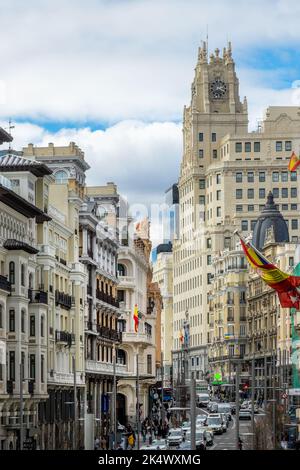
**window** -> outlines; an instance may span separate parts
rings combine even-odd
[[[15,264],[12,260],[9,264],[9,281],[11,284],[15,284]]]
[[[216,140],[216,133],[212,133],[212,142],[216,142],[217,138]]]
[[[292,219],[292,228],[293,230],[297,230],[298,228],[298,219]]]
[[[0,306],[0,328],[3,328],[3,307],[1,303]]]
[[[254,189],[248,189],[247,191],[247,195],[248,199],[254,199]]]
[[[248,172],[247,175],[247,181],[250,182],[254,182],[254,173],[252,172]]]
[[[288,198],[288,188],[282,188],[281,192],[282,196],[282,198]]]
[[[215,148],[213,151],[213,158],[216,159],[217,159],[218,156],[217,151]]]
[[[147,372],[148,374],[152,374],[152,356],[153,355],[149,354],[147,356]]]
[[[294,171],[290,173],[291,175],[291,181],[297,181],[297,172]]]
[[[216,183],[219,184],[221,183],[221,176],[222,175],[218,174],[216,176]]]
[[[259,198],[261,199],[265,199],[265,189],[263,188],[259,188]]]
[[[265,180],[265,172],[259,172],[259,182],[265,182],[266,178]]]
[[[285,151],[291,151],[292,149],[292,142],[290,141],[285,141]]]
[[[248,231],[248,221],[246,220],[242,220],[241,225],[242,232],[243,231]]]
[[[212,245],[211,240],[211,238],[208,238],[207,241],[207,248],[210,249],[211,249]]]
[[[44,337],[44,316],[41,316],[41,337]]]
[[[25,265],[23,264],[21,264],[21,286],[25,286]]]
[[[35,335],[35,316],[31,315],[30,318],[30,336],[34,337]]]
[[[236,154],[237,153],[241,153],[242,151],[242,143],[240,142],[236,142],[235,147]]]
[[[204,136],[202,132],[200,132],[199,135],[199,142],[203,142],[203,140]]]
[[[287,182],[288,180],[288,173],[286,170],[285,172],[281,172],[281,181],[283,182]]]
[[[68,176],[66,172],[62,170],[60,170],[55,173],[55,180],[57,184],[66,184],[68,181]]]
[[[273,197],[275,198],[279,198],[279,188],[273,188],[272,193],[273,193]]]
[[[213,274],[209,273],[207,275],[207,284],[212,284],[212,275]]]
[[[15,332],[15,313],[14,309],[10,309],[12,310],[9,310],[9,332]]]
[[[236,212],[242,212],[243,210],[243,206],[241,205],[236,205]]]
[[[288,210],[288,204],[282,204],[282,211],[284,211]]]
[[[254,152],[260,152],[260,142],[254,142]]]
[[[29,359],[29,378],[31,379],[35,379],[35,354],[30,354]]]
[[[293,257],[289,257],[289,266],[292,267],[294,266],[294,258]]]
[[[199,188],[201,189],[205,189],[205,179],[200,179],[199,182]]]
[[[205,205],[205,196],[201,195],[200,197],[199,195],[199,204],[201,205]]]
[[[248,205],[248,212],[253,212],[254,210],[254,205]]]
[[[298,243],[298,236],[292,236],[292,243]]]
[[[23,381],[25,377],[25,354],[22,350],[21,355],[21,359],[22,373]]]
[[[230,249],[231,247],[231,237],[225,237],[224,240],[224,246],[225,250],[226,248]]]
[[[41,355],[41,383],[44,383],[44,355]]]
[[[243,179],[243,174],[241,172],[237,172],[239,173],[236,173],[236,181],[237,183],[241,183]]]
[[[291,188],[291,196],[292,198],[296,198],[297,196],[297,188]]]
[[[199,149],[199,158],[203,158],[204,154],[203,149]]]
[[[255,227],[256,223],[256,220],[251,220],[250,225],[251,231],[253,231]]]
[[[14,351],[10,351],[9,354],[9,374],[10,380],[14,381],[15,379],[15,353]]]
[[[272,181],[275,182],[279,182],[279,172],[273,172],[272,175]]]
[[[216,196],[217,194],[217,199],[218,201],[221,200],[221,190],[217,190]]]
[[[291,210],[293,210],[293,211],[298,209],[297,204],[291,204]]]
[[[118,266],[118,272],[119,276],[126,276],[126,269],[125,265],[119,263]]]
[[[21,332],[24,333],[25,333],[25,327],[26,313],[23,309],[21,312]]]
[[[241,189],[236,189],[236,199],[242,199],[243,197],[243,190]]]
[[[282,150],[282,141],[276,141],[276,150],[277,152],[281,152]]]
[[[211,255],[207,255],[207,265],[211,265]]]
[[[251,153],[251,142],[245,142],[245,152],[249,153],[250,151]]]

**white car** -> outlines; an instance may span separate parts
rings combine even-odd
[[[206,430],[196,428],[195,433],[196,449],[205,450],[206,450]],[[186,441],[191,442],[191,433],[190,431],[186,433]]]
[[[167,442],[170,447],[172,446],[176,446],[180,445],[183,439],[183,433],[182,429],[178,428],[174,428],[170,430],[167,438]]]
[[[191,426],[191,423],[189,421],[183,422],[182,426],[181,427],[181,428],[183,432],[184,433],[185,433],[190,430]]]
[[[220,414],[216,413],[212,413],[208,415],[206,425],[213,430],[214,434],[222,434],[223,432],[223,422],[222,417]]]
[[[202,415],[198,415],[196,419],[196,426],[201,425],[201,426],[205,425],[207,419],[207,415],[206,415],[200,414]]]
[[[240,420],[244,419],[247,420],[251,420],[251,411],[248,409],[241,409],[239,413],[239,418]]]

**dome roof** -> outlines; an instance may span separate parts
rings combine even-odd
[[[261,250],[264,246],[271,231],[273,236],[272,241],[276,243],[289,242],[289,234],[287,225],[282,215],[277,208],[274,202],[273,196],[272,192],[269,192],[266,204],[259,217],[254,228],[253,234],[252,243],[257,249]]]

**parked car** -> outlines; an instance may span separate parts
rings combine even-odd
[[[217,413],[212,413],[208,415],[206,423],[208,427],[209,427],[213,430],[214,434],[222,434],[223,432],[223,421],[221,415]]]
[[[248,409],[241,409],[239,413],[239,418],[240,420],[244,419],[247,420],[251,420],[251,411]]]
[[[183,433],[182,429],[178,428],[174,428],[170,430],[167,438],[167,442],[170,447],[180,445],[183,440]]]

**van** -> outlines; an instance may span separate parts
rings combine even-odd
[[[198,393],[197,396],[197,406],[200,407],[207,407],[208,404],[210,400],[210,397],[208,393]]]

